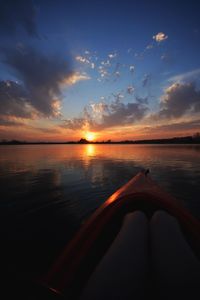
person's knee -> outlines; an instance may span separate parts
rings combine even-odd
[[[153,215],[151,219],[151,224],[156,225],[163,226],[168,225],[169,227],[169,224],[176,225],[174,224],[178,225],[178,223],[176,219],[172,216],[170,215],[166,212],[162,210],[157,210],[159,211],[156,211]]]
[[[132,299],[138,295],[142,295],[145,287],[148,270],[148,220],[144,213],[139,211],[135,211],[126,215],[120,231],[104,256],[97,266],[94,272],[91,276],[83,292],[83,299],[111,299],[109,298],[118,299]]]
[[[158,239],[158,238],[166,240],[169,236],[170,239],[179,237],[179,239],[182,235],[182,233],[180,225],[176,218],[170,215],[167,212],[160,210],[154,213],[150,222],[150,229],[152,238],[154,241],[154,238]]]
[[[198,278],[200,278],[200,264],[186,240],[178,221],[173,217],[163,211],[157,211],[153,216],[150,223],[151,231],[151,248],[152,258],[154,270],[157,274],[157,278],[161,285],[176,286],[182,286],[186,285],[191,286],[196,286],[199,281]]]
[[[147,227],[148,225],[148,220],[145,214],[141,211],[137,211],[129,213],[124,217],[123,226],[135,226],[139,225],[143,227]]]

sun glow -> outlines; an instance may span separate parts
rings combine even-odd
[[[85,135],[86,140],[89,141],[94,141],[95,137],[95,133],[91,132],[86,132]]]

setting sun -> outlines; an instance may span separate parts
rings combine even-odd
[[[95,134],[91,132],[86,132],[85,134],[85,138],[89,141],[94,141],[95,137]]]

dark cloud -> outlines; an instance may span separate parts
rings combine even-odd
[[[15,82],[11,81],[1,81],[0,84],[0,121],[4,123],[5,124],[11,124],[10,121],[6,121],[4,117],[9,117],[28,118],[33,118],[34,112],[33,108],[31,107],[30,103],[27,98],[27,94],[23,87]]]
[[[5,127],[13,126],[24,126],[24,123],[20,122],[7,119],[1,119],[1,116],[0,119],[0,126],[7,126]]]
[[[175,117],[177,118],[182,116],[185,114],[191,114],[200,111],[200,92],[196,87],[194,83],[174,83],[169,87],[165,90],[165,94],[162,96],[161,101],[161,109],[159,113],[159,116],[164,117]]]
[[[141,104],[148,104],[148,97],[142,97],[136,96],[136,101]]]
[[[88,121],[87,118],[83,118],[85,117],[81,118],[76,118],[64,120],[63,124],[59,125],[61,126],[59,127],[66,128],[73,130],[77,130],[82,129],[86,124],[87,126]],[[91,121],[89,118],[89,122],[91,123]]]
[[[110,109],[110,113],[108,114],[103,115],[102,119],[102,123],[99,127],[103,129],[105,128],[123,125],[131,124],[143,118],[147,110],[147,107],[141,104],[137,103],[127,103],[127,104],[115,102],[111,104]]]
[[[196,120],[188,121],[177,122],[179,123],[173,123],[161,125],[144,127],[144,132],[148,132],[152,134],[161,133],[165,132],[170,133],[176,132],[179,133],[179,134],[184,132],[185,133],[193,131],[194,132],[198,132],[200,129],[200,119]]]
[[[93,104],[88,107],[84,109],[83,117],[66,120],[62,126],[63,127],[68,128],[74,130],[79,130],[87,126],[91,130],[101,130],[112,127],[118,126],[122,126],[135,123],[137,121],[141,120],[145,115],[148,109],[146,105],[142,103],[136,102],[138,103],[129,103],[125,104],[118,100],[113,100],[110,104],[100,103]]]
[[[199,130],[200,128],[200,119],[197,120],[184,122],[168,124],[156,127],[156,129],[160,130],[163,131],[161,130],[173,131],[194,130]]]
[[[60,132],[59,128],[44,128],[40,127],[42,128],[38,127],[31,127],[31,128],[44,133],[51,134],[56,134],[60,133]]]
[[[35,19],[36,17],[36,10],[31,0],[1,0],[0,5],[1,3],[0,10],[0,33],[8,35],[9,34],[13,34],[16,32],[18,28],[23,28],[26,32],[29,35],[33,37],[38,37],[38,36]]]
[[[20,47],[20,49],[1,49],[4,56],[4,63],[11,67],[15,72],[17,77],[22,81],[24,86],[24,91],[19,90],[23,95],[18,96],[17,101],[13,102],[21,103],[23,104],[24,100],[18,100],[26,97],[26,101],[39,113],[44,117],[58,116],[59,112],[59,107],[61,95],[61,83],[68,80],[72,74],[68,61],[64,58],[58,55],[56,56],[50,57],[42,53],[31,48]],[[15,98],[16,94],[15,90],[11,98]],[[11,97],[12,90],[9,90],[9,94]]]
[[[150,83],[151,79],[151,75],[149,74],[145,74],[145,75],[142,81],[142,86],[145,87]]]

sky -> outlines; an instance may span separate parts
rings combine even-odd
[[[114,141],[162,138],[191,135],[200,131],[200,5],[199,1],[149,1],[145,0],[135,1],[121,0],[94,1],[34,0],[0,0],[0,139],[15,139],[31,141],[76,141],[82,138],[101,141],[110,139]]]

